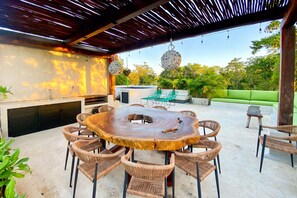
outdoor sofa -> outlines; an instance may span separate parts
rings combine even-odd
[[[271,106],[277,110],[278,108],[279,91],[275,91],[253,90],[221,90],[214,94],[214,95],[211,101],[218,102],[236,103],[243,104],[260,105],[267,106]],[[294,99],[294,107],[293,120],[293,124],[297,124],[297,92],[295,92]]]

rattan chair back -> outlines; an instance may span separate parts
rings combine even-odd
[[[76,118],[76,119],[80,126],[85,126],[85,119],[93,114],[90,113],[81,113],[77,115]]]
[[[111,159],[114,158],[118,158],[118,155],[124,152],[125,150],[125,148],[123,148],[118,151],[114,153],[106,154],[106,152],[94,153],[87,151],[83,149],[85,146],[89,144],[89,141],[85,140],[78,140],[80,141],[76,141],[72,144],[72,148],[78,158],[82,161],[88,163],[97,163],[101,160]]]
[[[140,104],[132,104],[129,106],[133,106],[144,107],[144,105]]]
[[[172,171],[174,167],[175,163],[175,158],[174,154],[172,155],[171,156],[170,160],[170,164],[166,165],[155,165],[138,163],[130,161],[129,160],[131,157],[133,151],[132,149],[124,156],[122,156],[121,161],[124,166],[125,170],[129,173],[128,174],[134,177],[146,180],[162,180],[168,176]]]
[[[104,106],[100,106],[98,109],[98,112],[101,113],[102,112],[106,112],[114,110],[114,107],[106,105],[102,105]]]
[[[294,159],[293,155],[295,154],[296,156],[297,152],[296,142],[297,140],[297,126],[295,125],[291,125],[271,126],[261,126],[260,124],[259,130],[259,134],[257,145],[256,156],[258,156],[259,144],[263,145],[262,146],[261,158],[260,163],[260,169],[259,171],[261,174],[265,151],[265,147],[267,147],[271,149],[276,150],[290,154],[291,160],[291,166],[294,167]],[[281,133],[285,133],[289,136],[285,136],[281,135],[282,136],[266,135],[268,134],[261,135],[261,132],[263,128],[265,128],[275,130]]]
[[[197,162],[207,162],[213,160],[217,156],[220,151],[222,147],[221,143],[216,141],[208,140],[203,140],[205,141],[201,141],[199,145],[198,143],[196,148],[200,145],[200,148],[205,148],[209,149],[207,151],[197,152],[198,153],[185,152],[175,151],[175,155],[181,157],[193,162],[199,161]]]
[[[199,127],[202,127],[203,129],[203,136],[201,133],[201,139],[211,137],[216,137],[220,131],[221,126],[220,125],[217,121],[209,120],[202,120],[204,121],[199,121]],[[208,129],[210,130],[207,130]]]
[[[158,109],[161,110],[167,110],[167,108],[163,106],[153,106],[152,108]]]
[[[94,137],[89,137],[81,135],[78,135],[78,133],[80,130],[82,134],[85,130],[87,131],[86,129],[82,129],[78,127],[68,126],[67,126],[63,128],[62,132],[64,136],[68,141],[69,142],[74,142],[74,141],[82,139],[87,140],[94,139]]]
[[[184,111],[179,111],[181,114],[186,115],[197,118],[197,117],[196,113],[190,110],[182,110]]]

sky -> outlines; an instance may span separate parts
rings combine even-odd
[[[264,32],[265,27],[270,23],[268,22],[265,23],[250,25],[212,33],[181,40],[173,41],[173,45],[175,46],[175,50],[181,54],[182,59],[181,66],[187,65],[189,63],[198,63],[202,65],[213,66],[218,66],[225,67],[234,58],[241,58],[242,61],[246,61],[248,57],[265,55],[267,51],[263,50],[255,55],[252,55],[251,45],[251,41],[260,39],[269,36],[269,34]],[[168,43],[157,45],[128,52],[120,53],[119,55],[124,61],[124,67],[128,67],[131,71],[135,69],[134,65],[147,63],[159,75],[163,69],[161,66],[161,56],[168,50],[169,42]],[[204,43],[200,43],[202,39]]]

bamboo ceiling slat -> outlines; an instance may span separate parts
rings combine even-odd
[[[145,2],[136,0],[89,0],[85,1],[81,0],[27,0],[23,1],[17,0],[6,0],[0,2],[0,27],[12,29],[18,31],[56,39],[50,46],[57,45],[57,41],[63,41],[60,45],[65,45],[70,38],[84,38],[82,33],[88,33],[88,31],[105,26],[109,23],[115,23],[112,27],[96,32],[96,34],[77,41],[82,41],[74,46],[75,50],[81,47],[83,52],[87,52],[86,48],[95,48],[89,53],[93,54],[97,47],[108,50],[107,54],[148,46],[168,41],[171,36],[178,38],[184,38],[195,35],[195,31],[199,34],[225,29],[247,23],[246,16],[250,16],[251,23],[253,23],[280,18],[284,15],[286,8],[291,0],[179,0],[146,0]],[[7,32],[0,30],[0,39],[6,42],[14,42],[17,37],[17,43],[27,45],[31,41],[35,43],[31,46],[39,46],[45,48],[42,44],[49,44],[49,40],[42,42],[42,38],[36,39],[31,36],[19,34],[12,34],[11,38]],[[152,5],[160,2],[158,6],[152,7],[148,12],[141,12],[136,16],[119,24],[116,23],[120,16],[124,18],[130,13],[132,13],[143,5]],[[101,51],[97,54],[105,53]],[[245,18],[244,22],[240,19]]]

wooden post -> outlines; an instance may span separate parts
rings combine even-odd
[[[113,99],[115,99],[115,90],[116,80],[114,75],[109,74],[109,86],[110,84],[109,94],[113,95],[114,96]]]
[[[295,26],[286,27],[288,26],[282,26],[281,31],[281,54],[280,77],[280,86],[279,97],[278,120],[278,125],[291,125],[293,122],[293,118],[294,96],[294,88],[295,66]]]
[[[115,76],[110,74],[111,73],[108,73],[109,77],[109,94],[113,95],[113,99],[115,99],[115,89],[116,81]],[[113,58],[111,56],[108,60],[108,65],[112,62]]]

